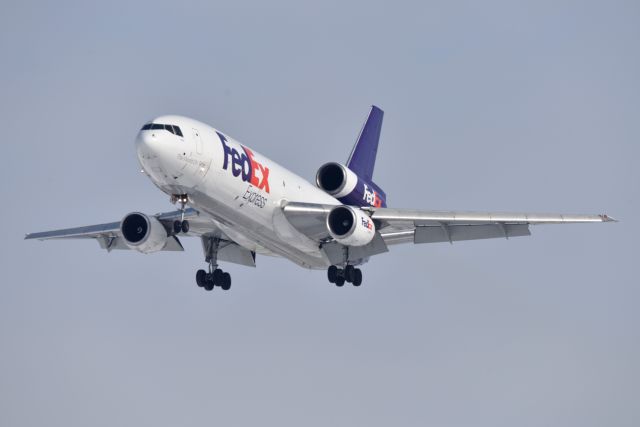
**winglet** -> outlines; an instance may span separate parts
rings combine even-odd
[[[371,109],[347,162],[347,167],[359,176],[367,181],[371,181],[374,169],[384,113],[381,109],[374,105],[372,105]]]
[[[606,214],[602,214],[600,215],[599,215],[603,222],[619,222],[619,221],[611,217]]]

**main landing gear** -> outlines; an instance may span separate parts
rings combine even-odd
[[[353,284],[353,286],[360,286],[362,282],[362,273],[360,269],[356,268],[352,265],[346,265],[344,269],[338,267],[333,265],[328,268],[327,273],[329,282],[337,285],[335,286],[342,287],[346,281],[347,282]]]
[[[362,284],[362,273],[360,269],[355,267],[349,263],[350,259],[348,246],[342,246],[343,254],[342,264],[345,268],[341,268],[335,265],[331,265],[327,271],[328,281],[337,285],[335,286],[342,287],[346,281],[347,282],[352,284],[357,287]]]
[[[173,204],[180,203],[181,219],[174,221],[173,226],[173,230],[175,234],[179,234],[180,232],[184,233],[188,233],[189,229],[189,222],[184,219],[185,210],[185,206],[188,201],[188,195],[184,194],[179,195],[171,195],[171,201]]]
[[[218,268],[217,261],[217,254],[220,242],[218,238],[210,237],[208,238],[203,238],[203,243],[205,246],[205,250],[206,256],[205,261],[209,264],[208,271],[201,269],[196,272],[196,282],[198,286],[203,288],[208,291],[212,290],[217,286],[226,291],[230,289],[231,285],[231,278],[230,274]]]
[[[210,266],[209,273],[202,269],[198,270],[196,274],[196,281],[198,286],[203,288],[208,291],[213,290],[215,286],[218,286],[225,291],[230,289],[231,285],[231,278],[229,273],[225,272],[218,268],[212,270]]]

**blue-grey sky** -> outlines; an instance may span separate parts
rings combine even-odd
[[[640,331],[638,263],[640,68],[640,6],[634,1],[297,2],[276,0],[267,2],[4,2],[0,16],[0,114],[3,133],[1,168],[4,235],[0,249],[0,426],[216,425],[341,426],[637,426],[640,421]],[[195,286],[194,271],[204,265],[199,241],[185,241],[186,252],[147,255],[123,251],[107,254],[93,242],[23,242],[25,232],[118,220],[132,209],[152,213],[173,209],[166,198],[139,171],[132,141],[142,123],[159,114],[182,114],[206,121],[310,180],[324,161],[345,160],[368,109],[374,102],[386,111],[375,177],[395,208],[609,213],[621,223],[534,227],[532,238],[397,247],[364,266],[364,286],[338,288],[327,283],[324,272],[307,271],[281,259],[259,258],[257,270],[226,264],[234,279],[232,292],[205,292]]]

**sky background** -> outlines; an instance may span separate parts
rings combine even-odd
[[[0,426],[220,425],[337,426],[637,426],[640,422],[640,282],[638,278],[640,90],[640,5],[634,1],[299,2],[278,0],[266,2],[3,2],[0,17],[0,117],[3,154],[0,159],[3,236],[0,248]],[[27,232],[114,221],[137,209],[151,214],[174,208],[139,170],[132,141],[144,121],[162,114],[182,114],[207,122],[310,180],[321,163],[346,160],[371,103],[386,111],[375,177],[393,208],[609,213],[621,223],[534,227],[532,238],[396,247],[363,267],[364,283],[360,288],[330,286],[324,272],[304,270],[285,260],[260,257],[256,269],[226,264],[234,279],[231,292],[204,292],[195,285],[194,271],[205,266],[199,240],[183,240],[186,252],[146,255],[122,251],[108,254],[91,241],[42,242],[21,240]]]

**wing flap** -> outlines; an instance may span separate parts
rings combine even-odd
[[[525,236],[530,236],[529,226],[525,224],[494,224],[472,225],[448,225],[444,224],[441,226],[416,226],[414,233],[414,243],[425,243],[448,242],[496,238],[505,238]]]
[[[346,254],[348,262],[354,262],[358,263],[372,256],[383,253],[388,252],[387,244],[383,238],[379,233],[376,233],[373,239],[369,244],[362,246],[355,246],[349,247]],[[332,264],[340,264],[344,262],[345,257],[344,246],[334,241],[322,245],[323,250]]]
[[[234,242],[229,241],[224,243],[220,248],[218,254],[218,260],[225,261],[250,267],[255,267],[255,253],[241,246]]]

